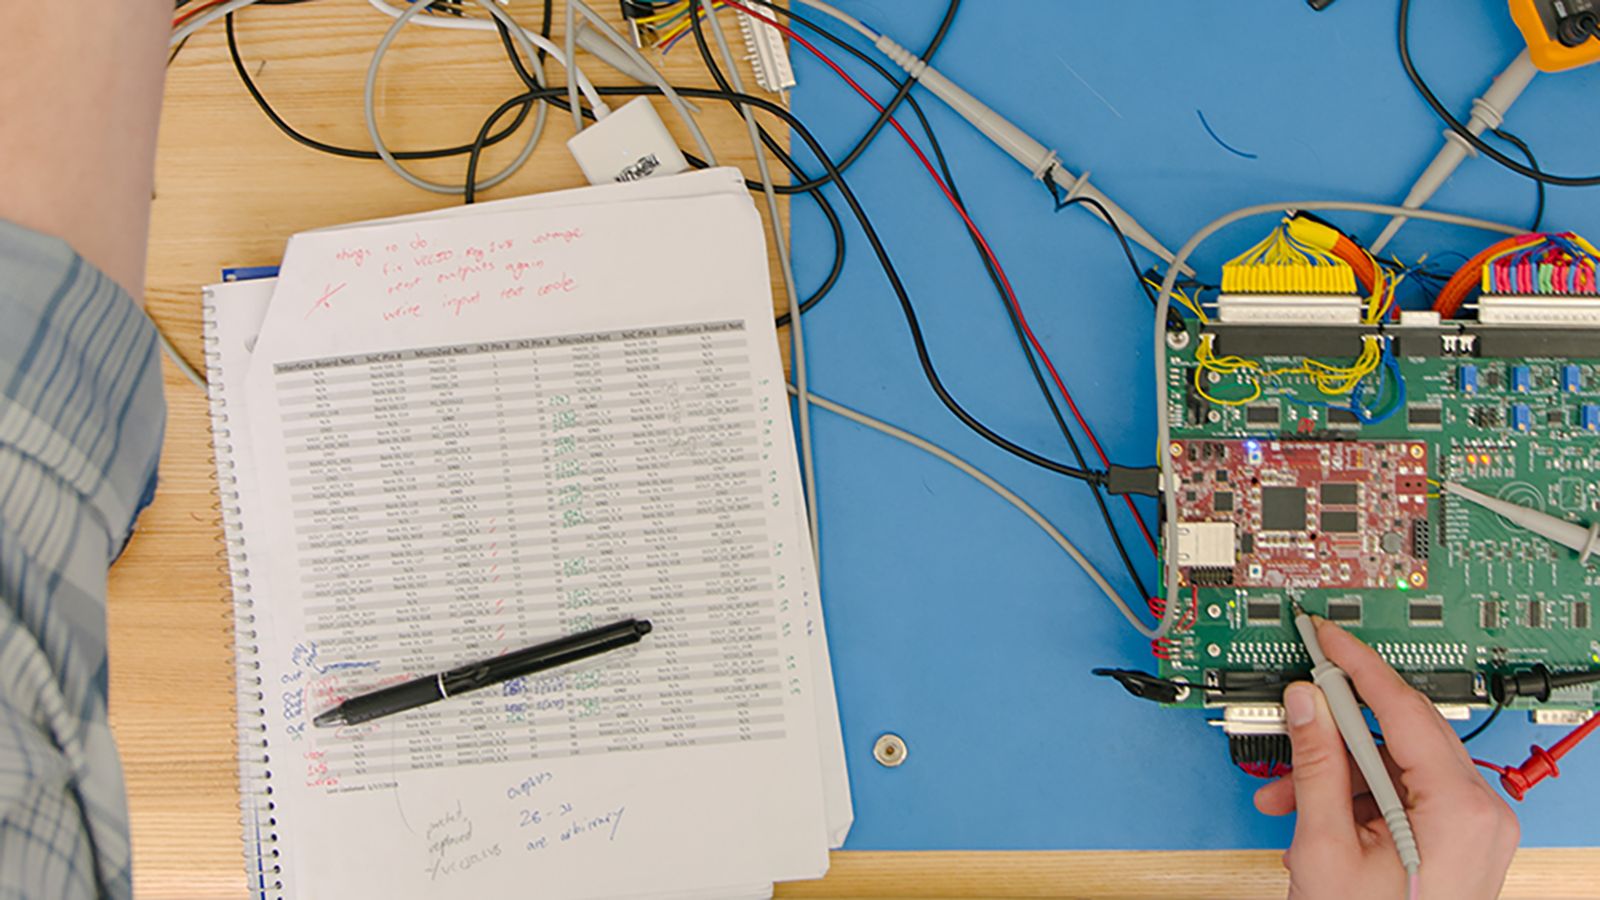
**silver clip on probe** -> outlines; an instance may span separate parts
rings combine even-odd
[[[1327,699],[1332,715],[1345,743],[1367,783],[1368,787],[1382,814],[1411,883],[1411,895],[1415,896],[1420,860],[1412,830],[1403,804],[1392,782],[1366,721],[1358,705],[1346,673],[1326,657],[1317,638],[1316,627],[1305,610],[1295,603],[1295,623],[1313,663],[1312,678]]]

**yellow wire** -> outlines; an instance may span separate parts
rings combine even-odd
[[[1261,396],[1263,392],[1263,381],[1285,375],[1304,375],[1325,395],[1344,395],[1350,393],[1361,380],[1378,368],[1382,360],[1381,342],[1377,336],[1364,336],[1363,351],[1350,367],[1336,366],[1313,359],[1304,359],[1299,366],[1265,370],[1259,363],[1235,356],[1217,358],[1212,348],[1213,335],[1204,335],[1195,353],[1196,364],[1204,371],[1238,376],[1252,384],[1253,394],[1241,400],[1225,400],[1212,397],[1196,382],[1199,393],[1208,401],[1229,406],[1243,405]]]
[[[1209,323],[1208,317],[1201,307],[1197,300],[1184,293],[1181,289],[1173,287],[1172,295],[1195,315],[1202,324]],[[1143,281],[1152,288],[1160,289],[1160,283],[1147,278]]]
[[[689,7],[691,0],[682,0],[682,2],[675,3],[649,16],[639,17],[635,21],[640,23],[651,24],[672,18]]]

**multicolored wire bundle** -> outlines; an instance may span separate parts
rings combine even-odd
[[[1543,235],[1543,241],[1517,247],[1490,258],[1482,269],[1482,292],[1487,293],[1512,294],[1597,295],[1596,266],[1598,251],[1583,238],[1573,233]]]
[[[1578,234],[1568,233],[1534,233],[1508,238],[1491,245],[1466,261],[1441,289],[1432,308],[1443,318],[1453,318],[1472,289],[1477,288],[1485,293],[1564,295],[1594,295],[1600,292],[1596,278],[1596,263],[1600,258],[1600,251]]]
[[[670,51],[677,42],[692,32],[694,18],[701,18],[705,14],[697,0],[679,0],[663,3],[644,3],[632,0],[632,7],[647,7],[652,11],[647,15],[632,17],[642,46],[659,48],[663,54]],[[714,8],[719,10],[727,7],[723,2],[714,2]]]

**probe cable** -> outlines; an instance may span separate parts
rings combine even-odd
[[[1142,629],[1142,624],[1131,608],[1079,549],[1035,509],[992,477],[944,448],[913,434],[812,393],[808,396],[810,403],[923,450],[949,463],[977,480],[1025,514],[1076,562],[1130,623]],[[790,393],[798,393],[794,385],[788,385]]]
[[[985,255],[994,265],[1004,286],[1008,302],[1015,308],[1017,304],[1013,287],[989,245],[962,206],[955,199],[946,185],[919,146],[892,116],[889,121],[928,171],[930,176],[961,217],[970,232],[980,244]],[[826,55],[791,29],[763,14],[743,5],[735,0],[729,0],[729,5],[743,10],[752,17],[771,25],[790,38],[803,46],[828,66],[879,112],[883,112],[884,107]],[[1029,341],[1040,355],[1058,388],[1063,394],[1067,393],[1060,377],[1039,342],[1023,318],[1023,327]],[[1070,474],[1080,477],[1074,469]],[[917,337],[920,345],[920,329]],[[1083,473],[1092,476],[1097,473]]]
[[[1034,377],[1080,468],[1087,468],[1087,464],[1074,436],[1065,421],[1026,341],[1017,312],[1010,304],[1003,303]],[[1109,534],[1120,557],[1140,595],[1149,596],[1137,568],[1128,553],[1109,511],[1099,485],[1089,484],[1090,488]],[[934,131],[914,98],[907,98],[927,136],[944,177],[957,204],[964,206]],[[821,36],[846,50],[871,67],[892,84],[900,84],[888,71],[865,55],[817,25],[797,15],[790,14],[789,18],[815,30]],[[705,42],[700,24],[697,20],[692,27],[700,51],[709,71],[722,89],[728,90],[729,86]],[[990,279],[1004,302],[1005,296],[1004,287],[991,259],[982,253],[981,245],[973,237],[973,244],[979,251]],[[1130,498],[1130,507],[1154,554],[1156,547]],[[952,0],[945,17],[947,26],[961,0]],[[1094,438],[1080,416],[1079,420],[1092,442]],[[763,131],[761,136],[771,145],[770,137]],[[791,172],[797,168],[791,163]]]
[[[738,96],[724,91],[680,86],[677,91],[684,97],[727,101],[731,99],[754,106],[781,119],[806,142],[811,153],[827,168],[867,238],[902,308],[923,373],[941,402],[969,428],[995,445],[1031,463],[1066,476],[1098,484],[1106,484],[1112,473],[1071,467],[1017,445],[985,426],[964,409],[945,388],[934,367],[907,291],[865,211],[815,137],[784,106],[754,95]],[[560,109],[566,109],[565,88],[549,88],[523,94],[506,101],[503,107],[534,100],[545,100]],[[604,96],[661,95],[661,89],[653,85],[596,88]],[[691,164],[704,167],[705,163],[686,155]]]
[[[1026,320],[1022,318],[1019,305],[1015,305],[1007,298],[1007,286],[996,268],[998,261],[986,253],[980,237],[967,221],[968,233],[1002,301],[1036,380],[1080,467],[1086,467],[1086,462],[1060,412],[1039,368],[1027,339]],[[773,5],[767,0],[755,1],[817,32],[820,36],[853,55],[892,84],[902,85],[889,71],[868,56],[812,21],[791,11]],[[908,102],[928,137],[952,203],[960,210],[966,210],[935,133],[914,97],[908,97]],[[1141,579],[1128,556],[1097,487],[1095,497],[1117,549],[1142,595],[1145,593]],[[1109,467],[1109,460],[1069,393],[1061,384],[1062,393],[1084,433],[1093,445],[1103,464]],[[1126,498],[1130,510],[1152,553],[1157,553],[1155,542],[1131,498]],[[1112,221],[1112,225],[1137,276],[1138,270],[1130,249],[1119,227]],[[1058,211],[1082,200],[1104,210],[1093,197],[1079,196],[1058,204]],[[955,0],[948,11],[940,33],[947,27],[959,0]],[[720,73],[708,58],[708,65],[721,84]],[[1145,291],[1154,305],[1155,294],[1146,286]],[[1046,173],[1046,183],[1054,185],[1051,176]]]
[[[1409,46],[1409,20],[1410,0],[1400,0],[1398,12],[1398,46],[1400,59],[1408,77],[1426,102],[1451,130],[1494,161],[1512,171],[1541,183],[1560,186],[1579,187],[1600,185],[1600,175],[1579,177],[1555,175],[1543,171],[1536,166],[1525,166],[1498,151],[1473,133],[1447,110],[1422,79],[1412,62]],[[1403,214],[1410,217],[1410,210]]]
[[[769,213],[769,223],[784,280],[786,299],[791,315],[791,363],[799,400],[797,415],[800,433],[802,462],[813,560],[819,573],[821,569],[818,510],[808,384],[801,315],[798,309],[799,298],[780,211],[767,158],[753,112],[749,106],[741,103],[735,105],[746,125],[748,136],[759,172]],[[745,94],[744,84],[711,0],[699,0],[705,18],[709,18],[719,51],[728,67],[735,93]],[[690,9],[690,22],[703,54],[707,56],[700,20]]]
[[[915,108],[915,99],[910,97],[911,88],[916,84],[916,79],[908,76],[904,81],[897,80],[879,65],[874,67],[896,86],[895,95],[880,110],[878,117],[847,155],[833,166],[840,175],[853,164],[872,142],[902,102],[910,102]],[[774,12],[783,14],[811,28],[867,62],[866,55],[829,34],[812,22],[768,0],[751,0]],[[930,58],[943,43],[953,22],[959,3],[949,5],[938,29],[923,54],[923,58]],[[831,173],[795,185],[778,187],[779,193],[795,193],[815,190],[835,181],[837,176]],[[844,15],[829,7],[823,6],[830,15]],[[850,23],[856,20],[845,17]]]

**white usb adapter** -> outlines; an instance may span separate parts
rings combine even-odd
[[[566,145],[592,185],[637,181],[645,178],[682,173],[690,167],[647,98],[642,96],[631,101],[569,140]]]

